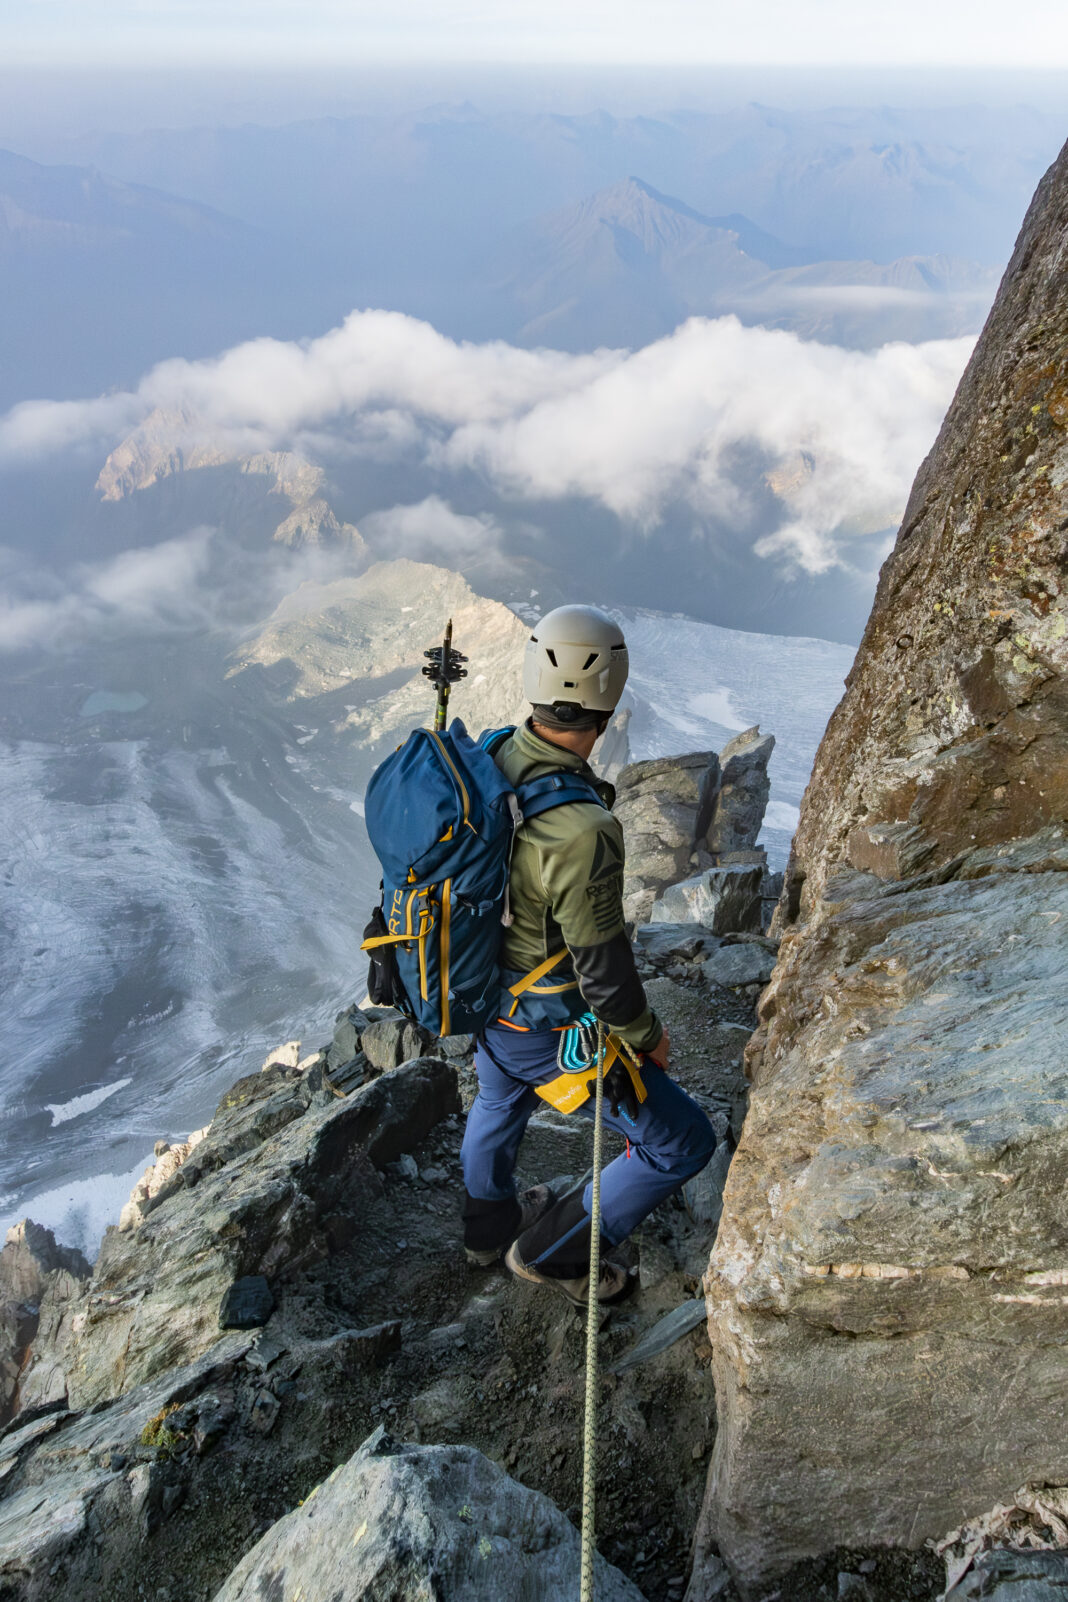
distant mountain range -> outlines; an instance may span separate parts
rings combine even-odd
[[[298,339],[324,331],[356,307],[385,306],[425,318],[454,338],[636,345],[696,311],[725,310],[818,337],[869,346],[881,339],[978,330],[992,279],[980,270],[1003,264],[1035,182],[1064,138],[1058,118],[1023,108],[777,110],[760,104],[713,114],[680,110],[658,117],[489,113],[461,104],[411,114],[309,119],[288,125],[152,129],[51,142],[17,156],[0,154],[0,409],[28,396],[70,397],[132,383],[150,364],[169,355],[202,356],[259,334]]]
[[[255,230],[204,205],[179,198],[143,185],[126,184],[91,168],[43,165],[0,149],[0,258],[10,258],[17,252],[38,254],[41,258],[59,253],[139,249],[172,250],[192,240],[210,241],[213,246],[248,243]]]
[[[260,230],[199,202],[109,176],[92,167],[48,166],[0,149],[0,408],[29,397],[68,398],[135,381],[149,364],[171,355],[210,354],[237,337],[249,337],[284,320],[284,303],[293,301],[291,289],[261,267],[271,252]]]
[[[843,106],[786,110],[757,102],[712,113],[678,107],[657,116],[484,111],[469,102],[397,114],[311,118],[285,125],[147,129],[135,134],[102,132],[76,141],[56,142],[40,158],[90,164],[124,179],[188,196],[268,231],[296,228],[308,244],[326,227],[335,240],[371,235],[380,258],[389,237],[399,246],[393,259],[402,264],[417,240],[438,239],[438,263],[477,256],[496,234],[637,174],[663,193],[682,195],[705,216],[744,214],[770,233],[803,245],[819,258],[890,260],[908,254],[947,253],[995,264],[1006,259],[1036,179],[1056,154],[1064,138],[1063,118],[1025,106]]]
[[[813,252],[785,244],[740,214],[710,218],[633,176],[624,181],[516,230],[486,272],[486,292],[496,306],[502,333],[521,343],[583,351],[599,344],[643,344],[667,334],[689,316],[734,313],[747,322],[791,329],[804,336],[859,347],[874,346],[895,338],[914,341],[971,331],[993,297],[998,271],[943,256],[909,257],[890,262],[818,260]]]

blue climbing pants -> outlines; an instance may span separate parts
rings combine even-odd
[[[647,1096],[632,1122],[622,1106],[614,1116],[606,1099],[603,1105],[603,1123],[627,1139],[630,1146],[603,1169],[601,1183],[601,1232],[608,1244],[619,1245],[660,1202],[708,1164],[717,1142],[709,1120],[692,1098],[648,1057],[641,1068]],[[474,1059],[480,1088],[468,1115],[461,1155],[467,1195],[487,1201],[509,1200],[516,1195],[514,1170],[522,1137],[532,1113],[546,1105],[534,1088],[558,1077],[557,1053],[560,1036],[556,1030],[518,1031],[503,1025],[491,1025],[480,1038]],[[577,1113],[592,1120],[596,1103],[592,1095]],[[589,1214],[591,1186],[587,1185],[583,1200]]]

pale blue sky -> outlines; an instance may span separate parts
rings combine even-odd
[[[1068,0],[1030,0],[1022,10],[995,0],[745,0],[303,0],[17,0],[0,0],[0,58],[7,64],[220,63],[231,67],[325,63],[461,61],[653,63],[880,64],[1068,68]]]

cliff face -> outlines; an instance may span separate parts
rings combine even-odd
[[[1068,1445],[1063,1428],[1064,1343],[1068,1340],[1068,1074],[1063,1045],[1068,1033],[1068,617],[1068,146],[1038,189],[993,311],[931,455],[920,470],[848,687],[824,738],[805,800],[780,912],[781,954],[748,1055],[754,1099],[725,1195],[723,1220],[707,1278],[720,1421],[700,1540],[718,1544],[745,1586],[766,1580],[798,1557],[837,1545],[915,1545],[1011,1496],[1020,1484],[1068,1481]]]
[[[844,859],[865,870],[887,859],[891,877],[907,877],[911,865],[940,866],[960,851],[1025,835],[1068,816],[1068,772],[1063,743],[1068,717],[1068,640],[1064,594],[1068,539],[1068,165],[1063,153],[1036,193],[990,318],[932,451],[917,475],[893,553],[883,568],[872,613],[843,699],[832,718],[817,758],[794,846],[792,914],[811,917],[831,869]],[[888,848],[876,836],[888,825],[898,826]]]

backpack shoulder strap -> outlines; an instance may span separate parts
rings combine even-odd
[[[513,725],[494,730],[486,730],[480,735],[478,743],[481,748],[494,758],[503,745],[515,732],[515,726]]]
[[[518,786],[516,792],[524,823],[556,807],[573,802],[592,803],[606,808],[606,803],[592,784],[578,774],[562,771],[534,779]]]

